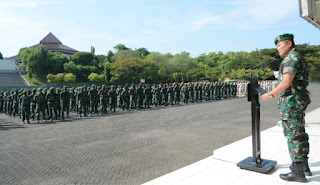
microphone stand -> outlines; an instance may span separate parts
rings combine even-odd
[[[250,82],[248,85],[248,96],[247,94],[248,101],[251,101],[251,106],[252,128],[252,157],[249,157],[237,163],[237,166],[241,169],[245,169],[257,172],[263,173],[267,173],[274,168],[278,161],[274,161],[265,159],[261,159],[261,151],[260,128],[260,112],[259,93],[262,94],[267,93],[267,91],[261,88],[259,84],[258,85],[259,76],[259,72],[258,70],[257,77],[258,78],[253,78],[252,74],[252,70],[259,69],[268,65],[273,62],[279,58],[279,56],[277,55],[264,63],[260,65],[253,67],[250,74]]]

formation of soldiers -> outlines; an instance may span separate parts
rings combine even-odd
[[[22,124],[30,123],[30,119],[35,120],[39,123],[41,119],[43,122],[63,119],[70,119],[70,112],[75,112],[81,117],[91,115],[103,115],[109,112],[114,112],[118,109],[127,110],[127,111],[145,108],[151,108],[151,106],[162,106],[177,105],[182,102],[186,104],[191,103],[206,101],[218,100],[239,97],[240,95],[238,91],[242,90],[238,87],[242,84],[247,84],[247,82],[235,83],[236,82],[226,83],[215,82],[217,83],[184,83],[162,84],[145,85],[145,84],[117,86],[113,85],[109,86],[103,85],[100,87],[93,84],[89,87],[85,86],[74,88],[68,88],[65,86],[62,88],[52,88],[24,89],[8,91],[0,91],[0,114],[3,113],[9,116],[22,118]]]

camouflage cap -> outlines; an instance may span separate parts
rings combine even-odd
[[[286,33],[281,35],[280,35],[277,37],[276,38],[274,42],[276,46],[279,42],[286,40],[290,40],[293,41],[294,35],[292,34]]]

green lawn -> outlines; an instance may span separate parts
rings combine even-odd
[[[34,86],[43,85],[43,83],[38,80],[34,78],[31,78],[31,80],[28,78],[27,73],[22,75],[27,81],[30,85],[30,86]]]

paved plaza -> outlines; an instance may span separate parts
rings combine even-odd
[[[0,115],[0,185],[13,184],[40,185],[63,184],[141,184],[206,158],[212,156],[212,151],[251,135],[251,120],[250,103],[244,98],[233,99],[209,102],[182,104],[178,106],[173,106],[132,111],[125,111],[119,110],[115,113],[104,116],[98,116],[79,118],[73,113],[71,120],[40,124],[35,123],[22,125],[20,120],[16,118],[11,118],[5,115]],[[279,111],[276,106],[277,99],[267,102],[261,102],[261,128],[264,130],[275,126],[279,119]],[[320,107],[320,84],[312,84],[310,87],[312,102],[307,110],[309,112]]]

